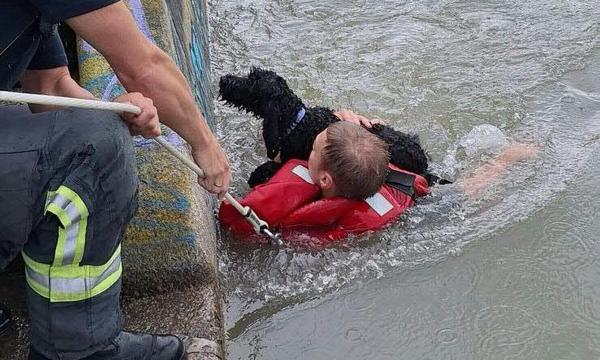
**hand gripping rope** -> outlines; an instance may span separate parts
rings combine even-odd
[[[117,112],[127,112],[137,114],[141,114],[141,109],[135,105],[120,103],[53,96],[0,91],[0,101],[19,102],[55,106],[72,107],[88,109],[107,110]],[[234,198],[229,193],[225,193],[225,198],[252,226],[257,234],[262,234],[268,237],[273,244],[281,246],[283,243],[280,234],[271,231],[267,223],[259,218],[253,210],[247,206],[243,206]],[[191,160],[179,151],[161,136],[154,138],[154,140],[161,145],[184,164],[199,176],[204,178],[204,172]]]

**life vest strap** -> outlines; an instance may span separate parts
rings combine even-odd
[[[414,185],[416,175],[406,173],[392,169],[389,169],[388,175],[386,176],[385,183],[390,186],[409,196],[414,199],[416,196]]]
[[[427,174],[423,175],[427,181],[429,186],[431,186],[436,184],[443,185],[449,184],[453,184],[453,182],[435,175],[431,174]]]

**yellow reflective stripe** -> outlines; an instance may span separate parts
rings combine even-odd
[[[101,275],[110,265],[113,262],[121,255],[121,245],[119,245],[111,257],[104,265],[96,266],[91,266],[87,265],[88,271],[89,276],[93,277],[97,277]]]
[[[22,252],[22,256],[24,260],[26,266],[30,268],[36,272],[42,274],[49,274],[50,272],[50,265],[37,262],[32,259],[28,256],[26,254],[23,250]]]
[[[108,289],[118,281],[122,274],[122,264],[119,264],[118,270],[114,272],[99,284],[90,290],[77,292],[61,292],[53,291],[51,295],[48,288],[34,280],[26,270],[26,279],[29,285],[36,293],[45,298],[50,300],[51,303],[62,302],[69,302],[86,300],[102,293]]]
[[[85,300],[100,294],[105,291],[117,282],[122,275],[121,250],[120,244],[111,257],[105,264],[98,266],[86,265],[80,266],[76,265],[58,266],[53,266],[37,262],[32,259],[23,252],[22,253],[26,266],[26,279],[31,289],[41,296],[50,300],[50,302],[68,302]]]
[[[72,190],[62,184],[55,193],[60,194],[69,200],[74,203],[78,210],[81,217],[88,217],[89,215],[87,207],[83,201],[79,196],[79,195]]]
[[[67,232],[65,228],[59,226],[58,229],[58,236],[57,245],[55,250],[55,254],[53,264],[55,266],[61,266],[63,263],[63,258],[66,236]]]
[[[55,266],[78,264],[82,261],[85,247],[85,240],[87,228],[87,221],[89,214],[87,207],[79,195],[67,187],[62,184],[56,191],[48,193],[46,212],[50,212],[57,216],[63,227],[58,229],[58,239],[53,264]]]
[[[72,190],[65,186],[60,186],[56,193],[60,194],[71,201],[71,203],[75,206],[79,215],[79,227],[76,239],[75,252],[73,264],[78,264],[82,261],[85,245],[85,239],[87,228],[87,219],[89,215],[89,212],[87,207],[79,195]]]
[[[60,221],[63,227],[67,227],[70,222],[70,220],[66,212],[61,208],[56,205],[56,204],[51,203],[46,207],[46,212],[50,212],[59,218]]]
[[[31,289],[41,296],[45,298],[50,298],[49,289],[41,284],[38,283],[31,278],[28,271],[26,269],[25,273],[26,277],[26,280]]]
[[[45,215],[47,211],[47,209],[49,205],[54,198],[56,193],[56,191],[48,191],[47,193],[46,202],[45,200],[44,215]]]
[[[50,302],[54,303],[59,302],[67,302],[80,301],[85,300],[91,298],[100,294],[108,289],[118,281],[122,274],[122,266],[123,265],[119,264],[118,270],[113,273],[99,284],[93,288],[85,291],[75,292],[62,292],[52,291],[51,297],[49,295]]]
[[[31,289],[51,302],[68,302],[84,300],[95,296],[105,291],[116,283],[120,278],[122,273],[121,252],[120,244],[105,264],[99,266],[85,265],[80,266],[84,253],[89,212],[84,202],[77,193],[63,185],[53,192],[49,190],[47,199],[45,213],[49,212],[57,216],[61,224],[58,228],[58,237],[53,261],[51,265],[37,262],[22,252],[26,267],[26,278]]]
[[[84,253],[86,237],[87,226],[88,222],[87,221],[88,217],[86,216],[81,218],[79,222],[79,227],[77,235],[75,253],[73,264],[78,264],[82,261]],[[87,213],[87,208],[86,211]]]
[[[37,273],[45,276],[49,276],[52,267],[52,273],[62,278],[79,278],[88,276],[95,277],[100,276],[110,265],[114,261],[121,255],[121,245],[119,245],[109,260],[105,264],[96,266],[90,265],[72,265],[55,267],[51,265],[37,262],[23,252],[22,253],[25,265]]]

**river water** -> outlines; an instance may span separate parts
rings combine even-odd
[[[535,158],[515,164],[478,199],[465,198],[458,186],[439,186],[390,229],[320,251],[247,247],[226,240],[220,246],[220,266],[225,294],[228,359],[587,359],[600,358],[600,221],[596,220],[600,204],[600,47],[600,8],[597,1],[555,0],[516,1],[316,0],[211,0],[211,53],[214,82],[225,73],[246,73],[252,64],[277,71],[307,104],[351,109],[369,116],[387,119],[396,128],[418,134],[436,172],[459,182],[493,155],[483,149],[484,138],[472,148],[463,147],[465,136],[478,125],[489,124],[499,129],[511,141],[536,143],[541,149]],[[260,134],[260,121],[218,104],[216,110],[220,137],[230,158],[235,177],[233,193],[241,196],[247,189],[245,179],[266,157]]]

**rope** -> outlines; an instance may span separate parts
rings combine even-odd
[[[141,114],[141,109],[135,105],[115,102],[109,102],[54,96],[0,91],[0,101],[4,101],[66,107],[73,107],[85,109],[105,110],[117,112],[127,112],[137,114]],[[272,241],[278,245],[282,245],[283,243],[279,235],[270,231],[267,223],[259,218],[252,209],[247,206],[243,206],[227,192],[224,197],[253,227],[257,234],[263,233],[269,237]],[[164,138],[160,136],[153,139],[200,177],[204,177],[204,171],[194,162],[179,151]]]

